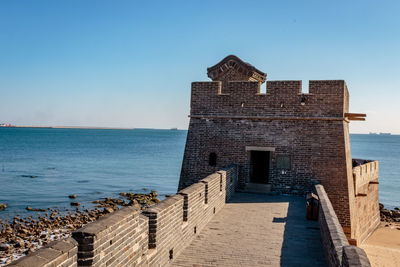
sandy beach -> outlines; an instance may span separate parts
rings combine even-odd
[[[368,256],[373,267],[396,267],[400,266],[400,223],[391,223],[381,222],[381,225],[379,227],[360,247],[364,249]]]

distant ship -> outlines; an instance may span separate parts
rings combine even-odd
[[[172,128],[169,130],[178,130],[178,128]]]
[[[2,124],[1,122],[0,127],[16,127],[14,125],[3,123]]]
[[[379,135],[377,133],[371,132],[370,131],[369,135]]]
[[[379,135],[381,135],[388,136],[392,134],[390,133],[381,133],[383,132],[379,133]]]

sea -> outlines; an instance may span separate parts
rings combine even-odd
[[[69,210],[71,200],[67,197],[72,194],[78,197],[72,201],[81,202],[81,208],[89,208],[93,206],[92,201],[107,197],[118,197],[121,192],[147,193],[155,189],[162,199],[167,194],[176,194],[187,132],[185,130],[128,129],[124,130],[110,129],[71,129],[49,128],[15,128],[1,127],[0,132],[0,203],[6,203],[8,208],[0,213],[0,219],[9,219],[17,215],[25,218],[33,213],[26,210],[27,206],[44,209],[53,208]],[[379,178],[380,201],[388,208],[400,207],[400,135],[372,135],[350,134],[352,158],[371,159],[380,161]]]

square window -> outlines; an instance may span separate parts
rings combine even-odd
[[[291,160],[290,156],[277,156],[277,168],[280,169],[290,170],[291,168]]]

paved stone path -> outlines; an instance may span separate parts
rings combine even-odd
[[[189,266],[193,267],[214,266],[297,266],[326,266],[318,225],[316,221],[306,221],[305,216],[305,201],[303,197],[289,196],[271,196],[259,194],[236,193],[233,198],[212,220],[174,262],[173,266]]]

